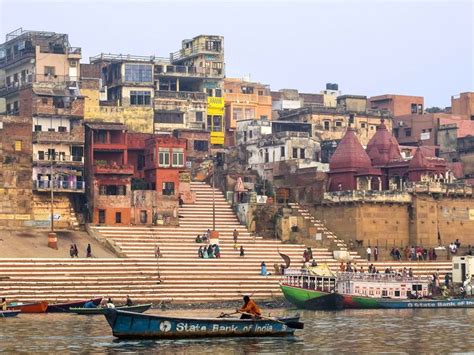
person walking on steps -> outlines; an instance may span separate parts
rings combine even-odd
[[[234,245],[235,244],[237,244],[239,233],[236,229],[234,229],[233,234]]]
[[[92,257],[91,245],[89,243],[86,250],[86,254],[88,258]]]
[[[372,251],[370,245],[369,245],[366,251],[367,255],[367,259],[370,263]]]

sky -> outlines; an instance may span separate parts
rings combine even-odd
[[[181,40],[201,34],[224,35],[226,77],[242,77],[250,75],[251,80],[269,84],[272,90],[291,88],[304,92],[318,92],[325,88],[326,83],[337,83],[344,94],[366,95],[399,94],[425,96],[425,107],[450,106],[450,96],[474,90],[474,0],[356,1],[249,0],[237,1],[106,1],[50,1],[0,0],[0,36],[4,42],[5,34],[21,27],[28,30],[43,30],[69,34],[71,46],[82,47],[83,62],[88,62],[90,56],[105,53],[166,56],[180,48]]]

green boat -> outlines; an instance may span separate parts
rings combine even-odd
[[[345,272],[334,275],[327,266],[319,266],[311,269],[287,269],[281,282],[280,287],[286,299],[299,308],[314,310],[366,309],[384,308],[381,304],[389,299],[400,300],[406,300],[413,297],[427,297],[429,280],[390,274],[351,273]]]
[[[69,308],[69,311],[80,315],[101,315],[105,314],[108,308],[96,307],[94,308]],[[142,313],[146,311],[150,308],[151,308],[152,304],[139,304],[141,305],[123,306],[119,306],[114,309],[119,310],[121,310],[138,313]]]

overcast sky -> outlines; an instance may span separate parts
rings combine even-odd
[[[0,28],[3,43],[5,34],[18,28],[68,33],[71,45],[82,47],[83,62],[88,62],[90,56],[104,52],[129,54],[166,56],[180,48],[181,40],[200,34],[217,34],[225,36],[226,73],[228,77],[240,77],[250,74],[252,80],[269,84],[272,90],[295,88],[302,92],[319,92],[327,82],[337,83],[344,94],[376,95],[392,93],[425,96],[425,106],[450,106],[450,96],[467,91],[474,91],[474,1],[343,1],[207,1],[145,1],[103,1],[99,3],[88,0],[63,2],[49,1],[0,0]]]

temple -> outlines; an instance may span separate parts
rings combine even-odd
[[[455,177],[451,165],[441,158],[436,157],[431,150],[419,146],[412,157],[402,157],[401,150],[395,137],[389,132],[382,119],[374,135],[367,144],[367,149],[363,148],[356,135],[356,129],[349,127],[337,148],[330,161],[330,166],[328,186],[329,191],[363,190],[362,191],[404,190],[408,183],[424,181],[443,182],[452,182]]]

